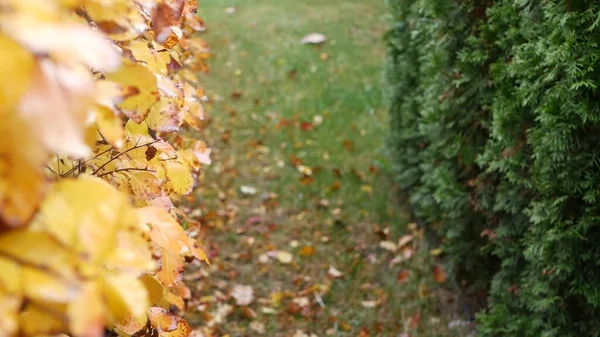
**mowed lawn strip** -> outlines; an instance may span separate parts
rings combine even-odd
[[[449,310],[440,309],[440,269],[434,274],[438,259],[424,241],[419,227],[411,226],[397,199],[384,149],[385,136],[388,129],[383,84],[387,15],[384,1],[374,0],[352,1],[270,1],[266,0],[226,1],[200,1],[200,15],[205,19],[208,29],[204,37],[212,47],[211,72],[199,75],[207,90],[207,127],[202,137],[215,149],[212,166],[207,168],[202,181],[204,186],[196,197],[203,224],[202,239],[211,256],[212,266],[194,289],[192,303],[199,306],[190,319],[197,325],[211,325],[215,335],[258,336],[262,326],[266,336],[293,336],[299,332],[321,336],[402,336],[461,336],[462,331],[448,328]],[[236,285],[251,286],[252,302],[246,306],[239,305],[233,291]],[[322,33],[327,41],[318,45],[301,44],[301,38],[310,33]],[[224,313],[222,320],[215,321],[215,317]]]

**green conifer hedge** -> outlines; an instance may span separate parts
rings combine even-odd
[[[387,37],[389,46],[387,75],[391,102],[392,127],[389,146],[393,154],[398,182],[408,195],[416,216],[431,228],[443,242],[447,259],[456,278],[490,291],[488,308],[478,314],[478,328],[483,336],[600,336],[600,88],[600,1],[592,0],[390,0],[394,24]]]

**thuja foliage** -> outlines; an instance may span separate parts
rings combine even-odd
[[[202,21],[196,16],[197,0],[0,0],[0,193],[0,336],[41,336],[63,334],[75,336],[103,336],[107,327],[120,335],[185,336],[192,330],[184,320],[171,314],[173,308],[184,309],[184,300],[189,291],[180,279],[185,260],[207,260],[204,253],[177,222],[187,215],[176,207],[178,198],[191,192],[202,165],[209,162],[209,151],[201,140],[186,137],[178,132],[182,128],[199,129],[202,112],[201,99],[204,93],[196,80],[196,72],[206,69],[207,47],[194,33],[203,30]]]
[[[447,260],[453,268],[456,279],[489,291],[488,307],[478,314],[478,328],[484,336],[600,336],[600,116],[600,4],[596,1],[523,1],[393,0],[391,4],[394,21],[389,33],[388,76],[392,126],[389,148],[393,153],[398,182],[408,195],[416,216],[432,229],[443,242]]]

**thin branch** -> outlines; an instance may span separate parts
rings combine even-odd
[[[100,156],[114,149],[112,147],[108,149],[99,153],[95,156],[94,157],[79,163],[77,166],[75,166],[61,176],[62,177],[68,176],[80,168],[78,167],[88,162],[98,158]]]
[[[112,171],[106,172],[99,175],[97,175],[97,177],[101,177],[118,172],[129,171],[143,171],[155,173],[157,171],[145,168],[122,168],[120,169],[116,169]]]
[[[57,172],[48,165],[45,167],[48,169],[53,173],[59,177],[61,177],[61,175],[57,173]]]
[[[102,138],[102,142],[106,143],[104,144],[109,144],[109,143],[100,131],[99,130],[97,131],[101,138]]]
[[[137,144],[133,147],[123,152],[122,152],[111,158],[92,173],[93,175],[97,175],[97,173],[107,165],[118,158],[122,155],[139,148],[145,147],[153,144],[159,141],[160,140],[156,140],[151,142],[140,145]],[[103,175],[98,175],[101,176]]]
[[[60,176],[60,159],[57,153],[56,157],[57,163],[57,170]]]

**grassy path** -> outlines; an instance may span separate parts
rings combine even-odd
[[[214,149],[212,166],[207,169],[202,189],[196,197],[204,226],[201,235],[212,262],[212,267],[188,273],[188,282],[194,282],[190,321],[201,328],[205,336],[378,336],[437,336],[446,334],[446,325],[430,302],[437,283],[430,270],[435,259],[419,238],[420,232],[407,226],[406,221],[394,206],[383,148],[387,123],[382,88],[382,70],[385,53],[382,37],[386,29],[386,10],[383,0],[241,0],[237,1],[203,0],[200,8],[209,28],[205,37],[213,51],[212,71],[202,79],[208,91],[206,140]],[[329,40],[319,47],[299,43],[305,34],[320,32]]]

